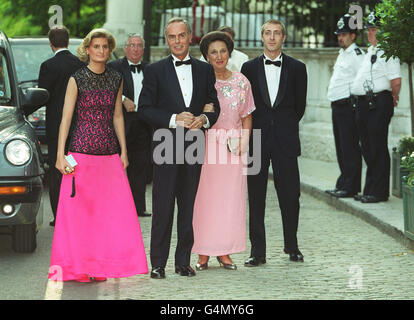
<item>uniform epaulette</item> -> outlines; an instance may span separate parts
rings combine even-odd
[[[359,49],[361,48],[355,48],[355,51],[357,55],[361,55],[362,53],[363,52]]]

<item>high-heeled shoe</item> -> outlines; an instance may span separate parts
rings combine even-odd
[[[93,277],[93,280],[96,282],[103,282],[107,280],[107,278],[103,277]]]
[[[234,264],[231,264],[225,263],[219,258],[221,257],[217,257],[217,259],[221,267],[224,267],[224,269],[232,270],[236,270],[237,268],[238,267]]]
[[[75,279],[76,282],[80,282],[84,283],[91,282],[90,276],[89,278],[86,274],[81,276],[80,277]]]
[[[206,262],[202,264],[199,263],[199,261],[196,265],[196,270],[200,271],[208,269],[208,265],[209,257]]]

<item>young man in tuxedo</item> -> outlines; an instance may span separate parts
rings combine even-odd
[[[151,165],[151,141],[152,129],[148,124],[138,119],[137,114],[138,99],[142,88],[143,74],[147,63],[141,61],[144,51],[144,41],[140,34],[129,34],[127,41],[124,47],[125,57],[108,63],[108,67],[113,68],[121,73],[124,81],[122,101],[123,101],[123,108],[129,165],[127,169],[127,173],[138,216],[152,216],[146,210],[146,205],[145,196],[147,176],[151,171],[149,166]]]
[[[50,46],[55,55],[41,64],[38,81],[38,87],[47,89],[49,92],[49,99],[46,105],[46,139],[48,147],[49,181],[49,194],[54,220],[49,223],[52,227],[55,223],[62,174],[55,168],[57,153],[58,136],[64,102],[68,81],[71,75],[86,64],[82,62],[68,50],[69,40],[69,33],[68,29],[62,26],[57,26],[50,29],[48,36],[50,42]],[[68,143],[71,139],[67,139]]]
[[[197,162],[193,164],[179,158],[184,154],[191,142],[187,141],[180,133],[195,129],[208,128],[216,122],[220,111],[216,90],[214,86],[216,80],[212,66],[189,56],[189,48],[192,36],[191,28],[186,20],[179,18],[172,18],[167,24],[165,30],[166,41],[172,54],[167,57],[146,67],[142,91],[139,100],[138,116],[153,125],[157,132],[169,132],[173,138],[172,145],[167,146],[174,152],[172,160],[163,163],[154,158],[153,191],[153,210],[150,253],[152,268],[151,277],[158,279],[165,278],[165,268],[169,253],[174,212],[175,199],[177,199],[178,212],[177,217],[177,245],[175,255],[175,272],[183,276],[194,276],[195,272],[190,266],[190,257],[194,239],[192,223],[194,200],[197,191],[202,164]],[[214,112],[203,112],[205,104],[214,104]],[[154,139],[154,151],[161,144]]]
[[[306,66],[301,62],[283,53],[282,48],[283,42],[287,39],[284,24],[277,20],[269,20],[262,26],[261,35],[264,46],[264,54],[243,64],[241,72],[250,80],[256,107],[253,117],[253,129],[261,129],[261,171],[256,175],[248,175],[249,217],[249,225],[251,246],[251,257],[245,262],[245,266],[257,266],[266,262],[266,247],[264,218],[269,166],[271,161],[273,170],[274,184],[278,197],[282,218],[284,238],[284,251],[292,261],[303,261],[303,256],[299,249],[296,236],[298,227],[299,213],[300,182],[297,158],[300,154],[299,130],[298,125],[305,111],[307,88],[307,77]],[[250,150],[254,149],[251,144]]]

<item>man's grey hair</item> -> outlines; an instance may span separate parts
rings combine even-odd
[[[180,22],[185,24],[187,28],[188,34],[190,34],[192,33],[192,29],[190,25],[187,20],[184,19],[180,17],[172,17],[167,23],[164,29],[164,34],[166,37],[166,32],[168,27],[170,24]]]
[[[141,39],[143,43],[143,47],[145,48],[145,41],[142,35],[138,33],[128,33],[127,36],[127,38],[124,46],[128,46],[127,45],[129,41],[129,39],[134,38],[141,38]]]

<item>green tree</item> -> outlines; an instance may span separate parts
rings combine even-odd
[[[380,18],[381,26],[376,35],[378,42],[378,46],[383,50],[387,60],[392,57],[398,57],[402,63],[407,63],[409,75],[409,87],[411,118],[411,127],[412,135],[414,135],[414,102],[413,89],[412,68],[414,60],[414,0],[382,0],[384,1],[376,6],[376,10],[377,14]]]
[[[0,5],[3,5],[3,15],[14,22],[22,23],[25,27],[18,29],[13,28],[13,35],[46,35],[49,29],[49,20],[52,15],[49,12],[49,7],[53,5],[58,5],[62,8],[63,14],[63,23],[71,32],[71,36],[83,37],[93,28],[102,26],[105,21],[105,11],[106,1],[98,0],[63,0],[59,1],[51,0],[0,0]]]

